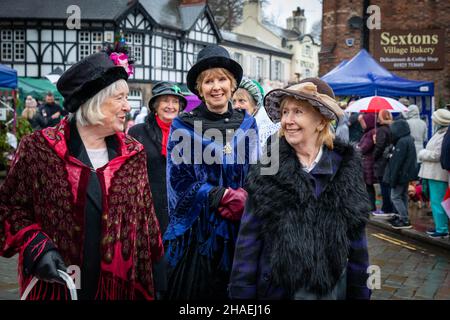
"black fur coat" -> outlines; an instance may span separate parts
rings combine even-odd
[[[260,175],[262,164],[255,165],[252,169],[246,184],[249,195],[247,211],[244,215],[236,249],[231,282],[231,287],[240,285],[253,277],[250,273],[247,279],[245,273],[252,269],[251,264],[256,263],[259,269],[256,273],[265,275],[267,279],[271,278],[271,285],[282,288],[288,295],[292,295],[298,288],[303,288],[318,295],[323,295],[333,289],[348,261],[350,242],[360,236],[365,227],[370,208],[364,182],[360,156],[352,146],[336,141],[333,151],[337,153],[340,160],[336,165],[332,177],[317,198],[308,173],[303,170],[294,150],[282,137],[279,141],[279,171],[274,175]],[[255,296],[265,295],[260,292]],[[263,251],[255,254],[256,250]]]

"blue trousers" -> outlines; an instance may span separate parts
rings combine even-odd
[[[439,181],[429,179],[429,186],[430,200],[433,218],[435,225],[436,232],[444,233],[448,233],[448,218],[441,204],[445,195],[448,184],[447,182]]]

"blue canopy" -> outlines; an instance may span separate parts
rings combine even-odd
[[[434,96],[434,83],[429,81],[423,81],[411,80],[397,76],[378,64],[376,60],[364,49],[363,49],[349,61],[345,60],[321,78],[331,86],[336,96],[371,96],[375,95],[396,97],[403,96]]]
[[[17,71],[9,67],[0,64],[0,87],[15,89],[17,88],[18,84]]]

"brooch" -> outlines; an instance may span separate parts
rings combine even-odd
[[[227,142],[223,148],[223,152],[226,154],[231,154],[232,152],[232,148],[230,144],[230,143]]]

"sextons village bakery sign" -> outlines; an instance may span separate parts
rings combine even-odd
[[[374,46],[373,55],[376,60],[389,70],[414,69],[424,70],[429,69],[443,69],[445,65],[445,35],[444,30],[434,29],[428,30],[378,30],[373,33],[374,37]]]

